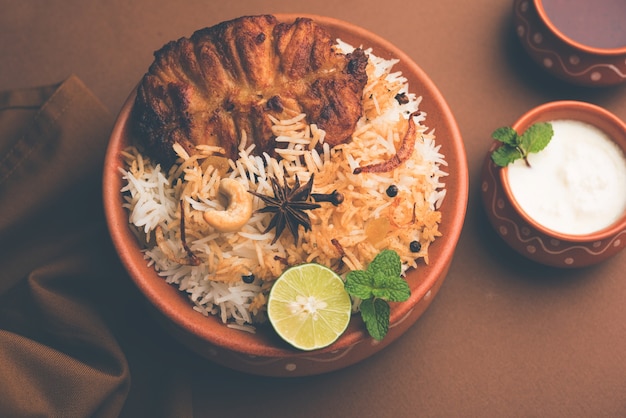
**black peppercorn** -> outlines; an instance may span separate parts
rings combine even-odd
[[[250,284],[254,282],[255,278],[254,274],[250,274],[248,275],[244,275],[243,274],[242,279],[244,283]]]
[[[415,240],[410,243],[410,250],[413,252],[419,252],[421,249],[421,244],[419,241]]]
[[[386,194],[390,197],[395,197],[398,193],[398,187],[395,185],[390,185],[386,190]]]

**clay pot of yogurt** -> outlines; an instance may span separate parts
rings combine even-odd
[[[549,266],[569,268],[589,266],[600,262],[618,253],[626,244],[626,124],[616,116],[605,109],[589,103],[574,101],[558,101],[544,104],[531,110],[519,118],[512,127],[519,135],[536,122],[551,122],[554,133],[549,145],[543,150],[528,157],[529,166],[521,159],[505,167],[496,166],[491,159],[491,153],[502,144],[497,141],[493,143],[483,164],[481,189],[483,202],[489,221],[503,240],[523,256]]]
[[[513,17],[515,31],[523,46],[533,60],[545,70],[555,76],[573,84],[596,87],[616,85],[626,81],[626,7],[626,3],[622,0],[514,0]]]

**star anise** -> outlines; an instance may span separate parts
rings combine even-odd
[[[298,229],[301,224],[307,232],[311,227],[311,222],[309,216],[305,211],[315,209],[321,207],[320,205],[309,201],[313,184],[314,177],[312,174],[307,184],[301,185],[297,176],[293,187],[289,186],[286,180],[284,180],[282,187],[274,176],[270,179],[274,196],[268,196],[252,191],[249,192],[262,199],[266,206],[258,210],[259,213],[270,213],[274,214],[270,222],[264,232],[265,233],[275,227],[275,234],[272,244],[276,242],[283,232],[286,225],[297,243],[298,239]]]

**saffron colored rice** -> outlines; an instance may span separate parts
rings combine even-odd
[[[279,151],[281,159],[253,155],[254,141],[242,132],[238,158],[235,162],[219,156],[221,150],[216,147],[198,147],[199,152],[190,157],[180,147],[176,148],[180,160],[167,173],[133,146],[124,152],[125,165],[121,170],[125,183],[123,191],[130,222],[145,246],[145,257],[163,279],[187,294],[195,310],[205,315],[217,315],[228,326],[254,332],[254,325],[265,321],[266,297],[273,282],[287,267],[307,262],[316,262],[329,267],[344,277],[349,270],[365,269],[370,261],[383,249],[393,249],[401,256],[403,273],[428,261],[428,247],[440,234],[438,227],[442,216],[438,210],[445,196],[444,173],[445,160],[435,142],[434,132],[427,129],[424,111],[413,117],[419,132],[411,158],[391,172],[352,174],[356,167],[387,160],[394,155],[408,127],[408,115],[418,111],[421,97],[410,91],[406,78],[391,70],[398,60],[383,60],[369,51],[368,80],[363,97],[364,112],[351,141],[333,148],[324,143],[324,132],[313,125],[307,124],[305,114],[294,114],[290,120],[275,120],[273,129],[278,141],[287,143],[287,148]],[[241,230],[227,233],[218,232],[204,222],[202,212],[208,209],[224,210],[226,203],[217,191],[221,177],[229,177],[241,182],[247,189],[272,196],[271,177],[283,178],[284,171],[286,181],[293,186],[296,176],[302,185],[314,174],[313,193],[332,193],[335,189],[343,194],[344,202],[336,207],[329,203],[321,203],[321,208],[308,211],[312,224],[310,232],[300,228],[299,241],[295,242],[287,229],[273,245],[274,230],[263,233],[271,219],[271,214],[255,213]],[[181,205],[184,213],[186,245],[201,262],[196,266],[184,261],[189,257],[182,244],[181,227]],[[398,188],[397,196],[389,197],[385,191],[393,184]],[[350,53],[351,46],[338,40],[337,48]],[[415,240],[421,244],[420,252],[411,252],[410,245]],[[254,196],[253,210],[263,208],[262,200]],[[403,92],[409,100],[403,105],[394,97]],[[245,283],[242,276],[254,276],[253,283]],[[315,150],[322,143],[322,152]]]

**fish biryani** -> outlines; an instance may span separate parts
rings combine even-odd
[[[218,316],[228,326],[253,332],[255,325],[266,321],[266,298],[273,283],[288,267],[312,261],[328,267],[344,278],[349,271],[363,269],[384,249],[396,250],[402,262],[402,273],[428,262],[429,245],[439,236],[440,206],[445,196],[445,159],[435,141],[434,131],[427,126],[427,116],[420,108],[419,85],[411,92],[406,78],[392,67],[399,61],[376,56],[371,49],[350,46],[315,26],[316,40],[330,38],[330,51],[323,51],[336,68],[309,61],[307,67],[324,68],[324,88],[318,87],[318,104],[306,102],[316,78],[305,70],[306,86],[295,87],[282,75],[282,85],[299,91],[301,95],[283,94],[274,85],[262,104],[249,98],[253,82],[247,81],[247,96],[231,93],[245,109],[227,123],[207,120],[220,112],[214,108],[201,110],[187,99],[186,111],[180,112],[181,91],[196,99],[201,94],[180,86],[157,89],[161,101],[155,105],[154,98],[143,101],[154,105],[148,113],[161,108],[159,123],[144,134],[151,139],[142,141],[140,132],[135,134],[137,141],[123,152],[124,205],[129,214],[129,221],[145,249],[145,258],[163,279],[187,294],[195,310],[203,314]],[[358,94],[359,102],[331,113],[323,108],[333,105],[332,90],[344,85],[341,98]],[[227,139],[189,140],[199,132],[224,133],[229,125]],[[264,29],[253,39],[267,41],[275,35],[275,28]],[[351,72],[329,82],[331,72]],[[256,63],[249,61],[247,71],[254,70]],[[165,98],[169,90],[178,98]],[[157,141],[157,153],[149,148]],[[354,310],[358,311],[359,301],[354,300]],[[138,100],[144,100],[147,93],[141,93]],[[254,124],[267,124],[263,130]],[[176,105],[180,116],[173,116]],[[301,39],[292,34],[290,40]]]

